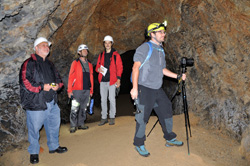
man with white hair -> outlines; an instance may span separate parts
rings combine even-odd
[[[88,53],[88,49],[87,45],[82,44],[78,46],[77,52],[79,56],[79,58],[78,58],[72,62],[69,74],[68,83],[68,97],[72,99],[72,103],[70,115],[70,133],[74,133],[78,126],[78,129],[85,130],[89,128],[89,127],[85,125],[84,121],[86,120],[86,109],[89,99],[93,94],[93,87],[94,83],[93,78],[93,68],[92,64],[88,61],[87,57]]]
[[[39,162],[39,154],[40,150],[39,139],[40,135],[39,132],[43,125],[45,129],[47,138],[47,144],[49,148],[49,153],[63,153],[67,151],[67,148],[59,146],[59,139],[60,117],[60,109],[57,104],[57,92],[62,88],[63,84],[59,74],[55,68],[52,62],[49,61],[47,57],[49,53],[51,43],[45,37],[40,37],[35,40],[34,45],[35,54],[31,54],[31,57],[24,61],[21,67],[19,77],[21,104],[26,111],[27,118],[28,138],[30,145],[28,148],[28,152],[30,153],[30,163],[35,164]]]

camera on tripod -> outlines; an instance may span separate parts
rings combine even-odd
[[[186,71],[186,67],[192,67],[194,64],[194,60],[195,59],[191,58],[182,57],[181,60],[181,65],[180,65],[182,69],[182,73],[185,73]]]

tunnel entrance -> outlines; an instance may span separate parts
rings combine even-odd
[[[129,94],[132,87],[132,83],[130,82],[130,78],[132,70],[133,64],[133,58],[135,51],[136,50],[130,50],[122,54],[121,55],[121,56],[123,64],[123,72],[121,80],[121,85],[120,94]]]

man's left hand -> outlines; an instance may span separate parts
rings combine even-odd
[[[59,89],[59,85],[57,83],[56,86],[52,86],[52,90],[57,91]]]
[[[121,83],[120,84],[120,79],[117,79],[116,86],[118,89],[120,87]]]
[[[186,74],[182,74],[182,79],[184,82],[186,78]]]

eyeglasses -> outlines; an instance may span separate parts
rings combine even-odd
[[[162,30],[163,31],[155,31],[155,33],[159,32],[159,33],[167,35],[166,34],[166,32]]]

